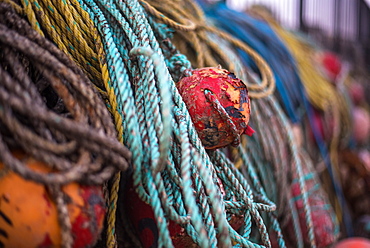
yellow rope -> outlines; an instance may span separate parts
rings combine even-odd
[[[118,140],[123,144],[123,134],[122,117],[118,111],[116,97],[113,88],[109,85],[110,78],[101,39],[94,25],[87,12],[82,9],[77,0],[55,1],[42,0],[30,2],[26,0],[21,0],[23,7],[23,11],[27,17],[33,28],[41,34],[49,38],[64,52],[68,55],[81,67],[96,86],[99,91],[107,98],[106,100],[109,106],[109,110],[112,114],[117,132]],[[109,196],[107,219],[107,238],[106,247],[112,248],[117,246],[115,231],[117,202],[120,179],[120,173],[116,173],[113,179],[113,184]]]
[[[43,32],[40,27],[40,25],[37,19],[34,11],[32,7],[32,4],[28,1],[22,0],[21,2],[23,5],[23,13],[27,16],[28,20],[31,25],[32,28],[37,31],[40,35],[45,36]]]
[[[226,33],[208,24],[205,19],[204,15],[200,8],[195,2],[190,0],[178,1],[171,1],[167,0],[158,2],[153,0],[144,1],[140,0],[146,10],[158,20],[168,25],[177,31],[175,34],[174,42],[176,46],[180,51],[188,56],[194,67],[217,66],[217,59],[223,62],[222,66],[230,70],[234,70],[234,63],[229,59],[227,54],[210,38],[209,34],[215,35],[248,53],[255,62],[260,71],[262,78],[262,84],[246,83],[251,98],[263,98],[273,93],[275,89],[275,80],[271,69],[261,56],[246,44]],[[178,25],[184,21],[188,23],[193,23],[196,27],[186,28]],[[192,51],[188,49],[192,47]]]
[[[96,29],[94,27],[94,39],[96,43],[97,50],[103,78],[104,85],[107,92],[108,97],[108,101],[110,105],[109,109],[113,116],[115,125],[117,132],[117,137],[119,141],[123,144],[123,121],[122,117],[118,111],[116,96],[113,87],[111,87],[109,82],[110,80],[108,69],[105,56],[103,49],[103,45]],[[121,176],[120,171],[114,175],[112,180],[113,182],[112,186],[110,190],[108,207],[107,222],[108,223],[107,230],[107,235],[106,248],[112,248],[117,247],[117,242],[115,230],[116,220],[116,215],[118,195],[119,188]]]
[[[92,82],[100,86],[102,85],[102,80],[99,64],[95,50],[92,35],[88,36],[90,31],[83,22],[85,19],[81,18],[79,12],[74,9],[74,5],[69,4],[72,1],[63,1],[33,0],[32,2],[27,0],[21,0],[26,16],[34,29],[44,36],[46,36],[52,40],[61,50],[72,58],[76,63],[80,65]]]

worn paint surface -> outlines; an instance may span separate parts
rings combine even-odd
[[[213,149],[223,147],[230,144],[234,145],[238,145],[240,135],[244,133],[250,135],[254,132],[248,125],[251,108],[246,85],[232,73],[227,70],[211,67],[193,70],[191,76],[185,77],[178,82],[177,87],[187,107],[199,136],[206,149]],[[213,102],[218,101],[227,114],[229,120],[225,120]],[[211,95],[207,97],[206,90],[210,91]],[[231,128],[234,124],[235,129]]]
[[[32,248],[61,247],[61,230],[58,221],[57,209],[45,186],[34,182],[25,180],[14,172],[10,172],[0,179],[0,247]],[[72,225],[72,229],[74,240],[73,248],[85,247],[94,243],[98,238],[103,225],[105,210],[101,187],[95,186],[82,186],[75,183],[72,183],[62,187],[68,201],[68,209],[69,215]],[[52,171],[46,165],[31,158],[27,158],[23,155],[18,154],[18,157],[23,157],[29,167],[35,171],[46,173]],[[0,170],[4,165],[0,163]]]

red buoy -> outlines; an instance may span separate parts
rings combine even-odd
[[[184,77],[178,82],[177,87],[187,107],[199,136],[203,144],[206,149],[214,149],[224,147],[230,144],[236,146],[240,143],[240,134],[252,135],[254,131],[248,125],[251,108],[246,85],[232,73],[224,69],[210,67],[197,69],[192,71],[192,75]]]

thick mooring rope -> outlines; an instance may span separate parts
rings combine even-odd
[[[15,12],[11,5],[0,3],[0,76],[1,80],[0,91],[0,140],[1,160],[5,165],[5,170],[13,171],[22,177],[48,186],[57,203],[62,230],[63,247],[71,247],[73,241],[70,231],[70,225],[65,203],[60,187],[71,182],[100,185],[112,177],[115,172],[127,169],[130,152],[116,140],[116,132],[112,123],[112,119],[103,102],[84,73],[62,52],[49,41],[38,34]],[[57,172],[44,174],[31,170],[21,161],[15,158],[11,152],[15,149],[21,149],[31,156],[47,164]]]

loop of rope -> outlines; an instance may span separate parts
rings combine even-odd
[[[167,17],[156,9],[152,7],[149,3],[143,0],[140,0],[140,2],[149,13],[159,18],[161,21],[169,26],[179,30],[186,31],[192,31],[196,29],[196,24],[190,20],[185,19],[187,23],[187,25],[185,24],[176,23],[176,22]]]
[[[166,23],[175,30],[177,29],[190,36],[188,37],[189,41],[194,47],[197,53],[198,59],[202,58],[206,56],[210,57],[210,54],[203,51],[205,47],[202,48],[198,45],[200,40],[204,40],[208,46],[213,47],[217,52],[221,56],[227,61],[227,55],[216,46],[218,45],[208,40],[206,33],[204,31],[212,33],[229,42],[235,46],[241,49],[251,56],[257,65],[261,74],[262,82],[260,85],[245,83],[249,90],[249,94],[251,98],[262,98],[272,94],[275,88],[275,82],[274,77],[269,66],[259,54],[258,54],[246,44],[241,42],[237,39],[220,30],[208,24],[201,18],[198,19],[190,14],[191,13],[185,14],[181,7],[190,6],[197,10],[196,13],[200,13],[200,8],[192,1],[182,1],[175,5],[159,4],[154,1],[147,1],[143,6],[156,18],[162,21],[164,14],[175,17],[178,20],[186,18],[196,23],[196,29],[185,31],[177,28],[177,26],[170,23]],[[204,65],[202,61],[198,60],[197,67],[210,66],[217,66],[217,64],[208,64]],[[161,12],[150,12],[149,9],[153,9],[156,4],[157,10],[161,10]],[[175,13],[183,13],[183,17],[179,14]]]
[[[167,107],[172,105],[171,93],[169,88],[167,78],[166,71],[160,68],[161,63],[160,56],[152,51],[150,48],[136,47],[131,50],[129,54],[138,56],[139,55],[144,55],[149,57],[153,60],[153,64],[156,70],[156,73],[160,95],[162,100],[161,107],[163,126],[163,130],[162,134],[159,134],[159,149],[160,155],[159,159],[157,163],[153,165],[153,172],[156,173],[162,171],[167,158],[168,150],[169,150],[171,133],[172,133],[171,118],[172,118],[170,109]]]

